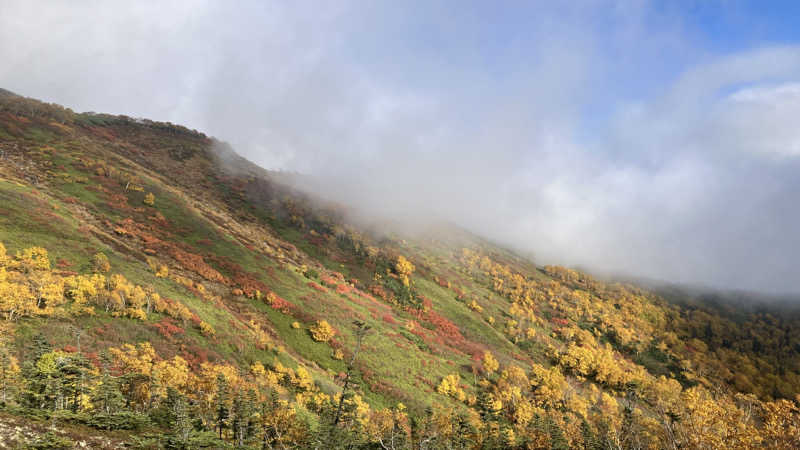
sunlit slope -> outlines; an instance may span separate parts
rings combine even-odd
[[[112,325],[117,332],[102,338],[84,337],[84,346],[99,351],[111,344],[151,341],[162,358],[180,354],[187,360],[214,358],[247,367],[256,360],[270,361],[276,356],[306,364],[322,378],[332,379],[345,365],[333,356],[338,347],[346,354],[352,319],[362,319],[374,327],[359,360],[368,381],[362,384],[366,398],[378,405],[390,405],[402,398],[407,405],[429,406],[431,397],[417,395],[421,390],[431,392],[440,379],[462,365],[488,344],[509,355],[514,345],[465,304],[455,291],[437,284],[433,273],[411,276],[416,293],[435,304],[429,311],[412,313],[373,293],[388,283],[372,283],[376,269],[393,271],[394,259],[402,253],[402,244],[387,242],[380,248],[353,241],[354,229],[332,234],[340,224],[316,216],[303,196],[270,181],[269,174],[251,165],[233,175],[217,165],[211,149],[215,143],[200,134],[162,124],[141,124],[129,119],[76,115],[70,120],[51,120],[49,106],[44,117],[30,119],[6,114],[3,133],[9,145],[4,147],[3,179],[0,184],[4,213],[1,239],[11,254],[35,245],[47,249],[53,270],[65,276],[91,273],[94,254],[106,254],[112,269],[136,285],[152,287],[158,294],[184,305],[214,330],[213,339],[189,324],[181,333],[163,338],[157,324],[170,318],[154,312],[141,321],[100,310],[92,317],[71,316],[63,319],[85,328]],[[324,318],[338,331],[333,345],[314,342],[307,328]],[[28,328],[41,330],[42,324],[35,320],[16,323],[19,336],[29,336]],[[69,333],[47,333],[57,347],[70,344]],[[431,249],[430,256],[442,254],[445,267],[453,259],[453,248]],[[272,293],[286,302],[273,309],[265,299]],[[265,333],[271,342],[258,349],[253,338]],[[152,206],[144,200],[152,193]],[[451,321],[460,322],[463,333]],[[299,321],[300,330],[290,326]],[[364,248],[355,252],[354,243]]]
[[[796,320],[766,313],[732,316],[704,306],[674,306],[646,289],[603,281],[560,267],[542,267],[455,227],[432,227],[428,232],[400,233],[350,224],[346,210],[301,193],[290,175],[268,172],[235,155],[228,147],[198,132],[174,125],[100,114],[77,114],[63,108],[4,93],[0,91],[0,310],[4,340],[2,344],[12,414],[50,416],[60,410],[73,411],[64,421],[103,428],[80,415],[97,411],[103,376],[118,377],[127,410],[137,418],[128,427],[171,436],[175,419],[155,413],[172,394],[184,396],[200,420],[192,432],[213,431],[221,420],[223,441],[235,440],[234,425],[215,417],[219,377],[240,392],[252,390],[259,401],[279,397],[296,442],[309,444],[329,422],[352,360],[348,420],[343,423],[351,438],[377,445],[389,419],[413,440],[431,432],[443,441],[459,433],[434,428],[458,420],[475,446],[525,445],[542,438],[550,445],[588,446],[590,438],[610,442],[633,434],[658,443],[704,439],[715,445],[789,433],[762,427],[774,416],[797,420],[795,403],[760,403],[780,398],[794,398],[800,388]],[[46,358],[85,359],[86,382],[72,399],[39,408],[26,395]],[[355,320],[370,328],[356,357]],[[701,419],[713,422],[713,437],[691,432]],[[406,421],[409,417],[420,419],[416,429]],[[140,375],[134,389],[129,375]]]

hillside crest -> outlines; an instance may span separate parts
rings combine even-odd
[[[791,449],[800,435],[800,348],[796,345],[800,323],[794,314],[731,312],[676,295],[670,302],[643,287],[600,280],[564,267],[539,265],[461,230],[413,236],[351,222],[345,206],[324,202],[302,191],[302,177],[261,169],[212,137],[179,125],[113,115],[77,112],[0,90],[0,384],[0,424],[24,424],[26,432],[10,439],[21,446],[50,441],[65,448],[87,439],[109,448],[135,442],[142,448],[292,448],[645,448],[744,448],[768,444]],[[61,434],[47,431],[44,423],[57,423]]]

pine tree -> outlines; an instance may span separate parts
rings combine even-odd
[[[556,450],[569,450],[569,446],[568,441],[562,429],[549,417],[544,417],[542,423],[543,429],[549,434],[551,449]]]
[[[246,441],[250,436],[252,432],[252,421],[255,410],[255,392],[251,389],[245,394],[238,392],[234,398],[232,410],[232,421],[231,426],[233,430],[235,443],[236,447],[244,447]]]
[[[52,351],[52,347],[42,332],[36,334],[33,338],[32,347],[30,351],[31,359],[34,361],[38,361],[41,356]]]
[[[475,444],[474,440],[472,438],[475,433],[475,429],[470,423],[466,414],[462,412],[462,413],[452,416],[453,428],[452,449],[469,449],[474,448]]]
[[[481,390],[478,394],[478,402],[479,412],[483,421],[488,423],[491,422],[496,422],[498,418],[497,400],[493,394],[485,390]]]
[[[414,446],[421,449],[428,448],[438,448],[438,434],[433,423],[433,408],[429,406],[421,417],[412,417],[412,438],[414,442]]]
[[[581,424],[581,431],[584,447],[587,450],[599,450],[603,448],[602,444],[596,434],[591,428],[591,426],[584,419]]]
[[[0,407],[4,407],[13,397],[15,388],[17,383],[18,368],[15,360],[9,353],[5,346],[0,346]]]
[[[48,395],[52,390],[51,381],[48,374],[43,373],[37,364],[42,357],[50,352],[52,348],[43,334],[39,333],[33,337],[32,347],[29,352],[31,359],[24,360],[22,368],[22,378],[24,382],[21,398],[23,405],[30,408],[43,409],[47,407],[51,400]]]
[[[351,381],[351,376],[354,369],[354,365],[360,349],[361,347],[362,341],[371,328],[362,321],[354,321],[356,342],[352,357],[346,368],[346,372],[345,379],[334,420],[333,424],[337,426],[342,417],[344,403],[348,395],[348,388]]]
[[[277,394],[273,391],[271,391],[269,400],[265,401],[260,404],[259,412],[261,431],[262,450],[266,450],[272,447],[271,443],[272,441],[271,424],[269,420],[271,414],[274,407]]]
[[[230,395],[229,392],[230,387],[227,380],[222,373],[217,376],[217,388],[215,408],[216,414],[215,420],[220,439],[223,439],[223,433],[225,429],[230,415],[229,400]]]
[[[67,408],[67,403],[70,403],[70,408],[74,413],[82,408],[84,399],[88,393],[87,378],[87,372],[89,368],[89,362],[81,353],[75,353],[64,357],[58,358],[57,363],[58,370],[57,374],[57,378],[59,385],[59,391],[64,397],[64,403],[63,407]]]
[[[171,405],[171,413],[173,419],[171,427],[175,438],[178,442],[184,446],[188,444],[190,434],[192,427],[187,404],[186,399],[172,387],[170,387],[167,394]]]
[[[120,384],[118,378],[111,375],[107,368],[104,368],[100,383],[93,395],[92,400],[95,409],[106,415],[123,408],[125,404],[125,400],[119,388]]]

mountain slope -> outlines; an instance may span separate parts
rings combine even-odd
[[[796,316],[767,313],[730,315],[707,305],[676,305],[643,288],[603,281],[560,267],[541,267],[462,230],[443,226],[410,235],[351,224],[346,207],[329,204],[302,192],[300,178],[259,168],[238,156],[223,143],[175,124],[73,111],[0,91],[0,274],[0,312],[3,316],[2,370],[5,413],[31,421],[54,420],[94,437],[103,429],[115,429],[112,442],[135,442],[144,447],[290,446],[328,448],[338,445],[393,448],[601,447],[748,447],[765,443],[791,448],[798,443],[800,415],[793,399],[800,389]],[[345,385],[349,388],[340,409],[339,397]]]

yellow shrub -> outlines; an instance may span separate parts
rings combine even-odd
[[[143,202],[144,204],[150,206],[154,206],[155,198],[153,193],[151,192],[150,192],[145,195]]]
[[[335,331],[331,325],[325,320],[318,320],[315,325],[310,328],[313,339],[319,342],[327,342],[335,335]]]
[[[443,378],[437,389],[440,394],[447,395],[462,401],[466,400],[466,395],[459,385],[460,383],[460,378],[458,374],[451,374]]]
[[[199,326],[201,333],[205,336],[210,337],[215,335],[215,331],[211,325],[205,322],[201,322]]]

